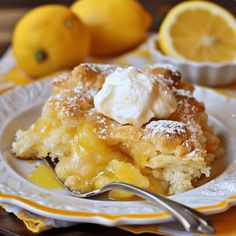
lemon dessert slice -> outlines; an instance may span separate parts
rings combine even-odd
[[[167,66],[153,65],[139,69],[132,67],[123,68],[109,65],[82,64],[69,73],[53,82],[54,91],[51,97],[46,101],[40,118],[27,131],[17,130],[16,139],[12,145],[14,154],[19,158],[27,159],[32,158],[44,158],[48,156],[59,161],[55,169],[57,175],[70,189],[84,193],[101,187],[110,182],[119,181],[131,183],[157,193],[170,195],[192,189],[195,185],[197,179],[203,175],[210,176],[210,164],[221,152],[219,145],[219,140],[209,125],[203,104],[197,101],[192,95],[193,87],[180,79],[180,73]],[[129,199],[130,194],[118,191],[112,191],[109,196],[115,199]]]

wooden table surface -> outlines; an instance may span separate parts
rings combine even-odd
[[[72,0],[26,0],[0,0],[0,57],[9,46],[11,42],[12,33],[15,25],[19,18],[26,12],[33,7],[44,4],[53,3],[61,3],[69,5],[74,1]],[[129,236],[134,235],[116,228],[105,227],[92,224],[79,224],[79,225],[62,229],[53,229],[42,233],[37,235],[44,236],[52,235],[59,236],[73,236],[77,235],[84,236],[93,236],[97,235],[110,236]],[[30,236],[35,235],[27,230],[24,224],[19,220],[12,214],[7,213],[0,208],[0,235],[21,236]],[[151,30],[156,32],[161,21],[171,6],[172,6],[182,1],[176,0],[139,0],[145,7],[146,9],[150,11],[153,16],[154,21]],[[236,15],[236,1],[230,0],[217,0],[217,2],[225,7],[229,10]],[[141,234],[144,235],[151,235],[149,234]]]

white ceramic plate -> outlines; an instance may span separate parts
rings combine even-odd
[[[40,114],[41,108],[45,100],[49,97],[51,92],[50,81],[41,81],[28,86],[16,88],[0,96],[0,202],[13,204],[40,215],[56,219],[74,222],[88,222],[106,225],[137,224],[147,224],[165,222],[171,220],[171,216],[157,207],[157,206],[145,201],[133,201],[127,202],[105,201],[82,199],[77,199],[62,191],[55,190],[55,191],[44,189],[28,181],[26,177],[32,170],[36,164],[15,159],[11,153],[11,146],[16,130],[20,128],[26,128],[35,121]],[[197,87],[195,95],[198,99],[204,101],[211,121],[217,133],[219,134],[227,148],[227,155],[215,163],[214,170],[212,177],[213,179],[193,190],[173,196],[171,198],[209,214],[225,211],[232,205],[236,204],[236,112],[236,100],[230,99],[216,93],[212,90]]]

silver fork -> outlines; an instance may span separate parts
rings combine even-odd
[[[110,183],[99,189],[86,193],[81,193],[72,191],[67,187],[64,184],[55,174],[56,177],[63,187],[65,189],[69,192],[75,197],[82,198],[87,198],[102,194],[111,190],[124,190],[149,201],[160,206],[165,210],[172,214],[175,219],[182,224],[186,231],[190,232],[193,231],[198,231],[203,233],[212,234],[215,232],[214,227],[208,217],[196,210],[174,201],[170,199],[151,192],[143,189],[134,185],[122,182],[114,182]],[[45,163],[51,167],[55,173],[56,162],[52,161],[49,157],[44,158]]]

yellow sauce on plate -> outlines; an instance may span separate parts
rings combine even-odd
[[[44,164],[41,164],[37,165],[35,170],[28,176],[28,179],[32,182],[40,186],[41,187],[48,189],[63,189],[62,187],[56,178],[51,168]]]

